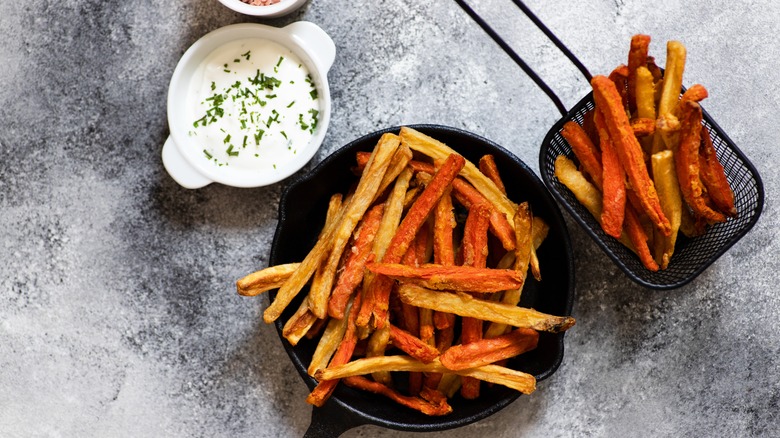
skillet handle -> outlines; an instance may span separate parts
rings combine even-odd
[[[311,422],[303,438],[337,438],[348,430],[369,423],[366,420],[342,408],[336,403],[332,401],[328,401],[321,408],[314,407],[312,411]]]

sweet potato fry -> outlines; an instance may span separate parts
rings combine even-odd
[[[422,389],[419,397],[415,396],[405,396],[381,383],[372,381],[364,377],[358,376],[344,378],[344,383],[348,386],[359,389],[382,395],[394,401],[399,404],[431,416],[440,416],[448,414],[452,412],[452,407],[448,404],[445,396],[439,392],[433,389],[427,388]]]
[[[457,314],[463,317],[470,317],[507,324],[517,327],[531,328],[539,331],[562,332],[574,325],[575,321],[573,317],[549,315],[530,309],[477,299],[468,294],[462,293],[451,293],[435,291],[410,284],[403,284],[398,289],[399,296],[402,300],[414,305]]]
[[[628,117],[628,90],[627,86],[628,74],[628,67],[625,65],[620,65],[611,72],[608,78],[614,85],[620,97],[621,106]]]
[[[664,235],[670,235],[671,227],[661,208],[655,188],[645,166],[642,149],[632,131],[628,119],[619,102],[619,96],[612,82],[602,76],[594,76],[591,82],[594,90],[593,94],[597,107],[602,113],[612,141],[633,190],[641,202],[643,212],[648,215],[657,229]]]
[[[624,231],[631,244],[629,247],[636,253],[640,260],[647,269],[651,271],[657,271],[659,268],[653,257],[648,245],[648,237],[634,209],[631,205],[627,204],[626,207],[624,222]]]
[[[479,170],[492,181],[501,192],[506,196],[506,191],[505,186],[501,178],[493,155],[487,154],[480,158],[478,165]]]
[[[505,217],[511,217],[514,213],[515,206],[513,202],[506,197],[490,179],[479,171],[479,169],[472,163],[467,160],[461,171],[461,175],[478,190],[481,195],[487,199],[492,204],[496,206]],[[417,151],[435,160],[444,160],[448,156],[456,152],[447,145],[420,132],[408,127],[402,127],[399,133],[402,143],[408,145],[412,150]]]
[[[390,134],[384,134],[380,140],[370,161],[369,170],[374,166],[375,171],[365,172],[361,178],[355,193],[352,198],[344,208],[340,218],[334,222],[333,226],[324,231],[314,247],[304,259],[300,266],[280,288],[274,300],[264,313],[264,320],[268,323],[275,321],[308,281],[314,272],[333,247],[337,237],[343,236],[345,229],[350,228],[350,234],[357,222],[372,202],[392,156],[399,145],[397,136]],[[327,297],[314,297],[322,301],[318,304],[314,304],[308,300],[314,314],[324,317],[326,313]]]
[[[513,357],[536,348],[539,335],[536,330],[521,328],[491,339],[486,338],[469,344],[461,344],[453,346],[443,352],[439,359],[443,366],[451,370],[459,370],[478,367]]]
[[[455,264],[455,259],[453,241],[453,231],[456,225],[451,195],[448,189],[440,199],[434,212],[434,228],[433,237],[434,263],[447,266],[451,266]]]
[[[490,293],[520,287],[523,283],[523,276],[513,270],[503,270],[488,268],[478,268],[466,266],[453,266],[427,265],[419,267],[413,267],[400,264],[371,262],[366,265],[367,269],[378,274],[407,283],[411,283],[437,290],[449,290],[469,292]]]
[[[330,361],[329,366],[335,366],[342,365],[348,362],[352,356],[357,343],[357,337],[355,321],[360,307],[359,303],[360,299],[359,293],[355,298],[348,317],[344,336]],[[306,399],[307,403],[320,407],[325,403],[335,389],[339,381],[337,380],[320,381],[317,386],[313,389]]]
[[[706,127],[702,127],[700,153],[700,172],[701,180],[707,190],[711,200],[716,209],[727,216],[733,217],[737,217],[734,195],[725,173],[724,167],[718,159],[709,131]]]
[[[402,221],[395,233],[382,260],[388,263],[398,263],[408,249],[428,215],[438,202],[464,165],[465,159],[457,154],[450,154],[420,196],[411,207]],[[375,288],[373,292],[374,304],[373,311],[376,327],[381,328],[386,324],[388,317],[387,311],[389,302],[389,297],[392,287],[392,280],[378,275],[371,284],[369,288]]]
[[[637,87],[637,70],[641,67],[646,68],[650,41],[650,36],[640,34],[632,36],[628,58],[628,109],[631,114],[637,109],[636,91]]]
[[[696,102],[686,101],[680,108],[681,120],[682,124],[679,149],[675,157],[675,165],[681,191],[686,204],[691,208],[696,216],[701,216],[711,223],[718,222],[724,222],[726,219],[724,215],[708,206],[708,199],[700,178],[699,149],[701,141],[702,115],[701,108]]]
[[[489,225],[489,206],[479,206],[470,210],[464,226],[464,234],[461,247],[463,255],[463,266],[482,268],[486,267],[488,244],[487,233]],[[464,317],[462,320],[461,343],[468,344],[482,339],[483,322],[479,319]],[[465,399],[474,399],[479,396],[480,382],[472,377],[464,377],[462,381],[461,394]]]
[[[365,265],[371,254],[371,246],[381,222],[384,209],[384,204],[378,204],[370,209],[355,232],[355,241],[347,257],[345,264],[334,289],[331,294],[328,307],[328,313],[332,318],[342,319],[349,299],[357,286],[362,282]]]
[[[674,156],[672,151],[667,150],[652,155],[651,160],[654,181],[664,213],[669,218],[672,229],[669,236],[658,236],[654,239],[655,253],[655,259],[661,269],[666,269],[673,254],[680,225],[682,213],[682,200],[674,162]]]
[[[609,235],[619,239],[622,232],[626,200],[625,173],[616,151],[612,142],[601,111],[597,109],[594,119],[599,135],[602,154],[603,182],[603,208],[601,216],[602,229]]]
[[[656,127],[656,122],[654,119],[646,118],[635,118],[630,121],[631,127],[635,136],[638,138],[649,136],[654,134]]]
[[[699,84],[695,84],[684,92],[678,104],[678,108],[685,102],[690,101],[699,102],[708,97],[708,93],[705,87]]]
[[[300,263],[291,263],[268,267],[250,274],[236,281],[238,294],[244,296],[255,296],[267,291],[278,288],[300,267]]]
[[[390,324],[390,338],[394,345],[412,357],[424,363],[429,363],[439,356],[439,352],[436,348],[429,345],[410,333]]]
[[[466,208],[470,209],[480,205],[484,205],[490,207],[490,231],[501,241],[503,248],[509,251],[514,249],[513,229],[511,224],[505,215],[485,198],[472,186],[466,181],[457,177],[452,183],[455,199]]]
[[[412,170],[406,169],[397,178],[393,188],[385,203],[385,211],[373,242],[371,253],[375,260],[381,260],[384,256],[385,252],[397,229],[403,213],[404,205],[404,199],[413,174]],[[373,310],[374,301],[373,290],[370,285],[373,280],[373,274],[367,271],[364,275],[363,291],[364,295],[360,312],[357,319],[356,324],[360,327],[365,327],[368,323]]]
[[[590,140],[582,127],[574,121],[569,121],[564,124],[560,134],[567,140],[585,172],[599,189],[603,186],[602,182],[603,174],[601,153]]]
[[[316,371],[315,378],[321,381],[346,378],[378,371],[407,371],[451,373],[457,373],[458,375],[475,377],[481,380],[509,387],[525,394],[531,394],[535,389],[535,378],[529,374],[507,368],[494,365],[485,365],[478,367],[455,371],[449,370],[437,359],[430,363],[426,364],[407,356],[384,356],[372,358],[358,359],[339,366],[332,366]]]

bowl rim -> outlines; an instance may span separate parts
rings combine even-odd
[[[573,116],[594,99],[592,90],[569,110],[567,114],[557,121],[545,136],[540,148],[539,159],[540,172],[544,183],[553,196],[564,208],[574,220],[615,264],[634,282],[648,289],[661,290],[669,290],[681,288],[691,282],[709,267],[752,229],[759,219],[763,211],[765,196],[763,182],[755,166],[713,119],[702,106],[703,118],[714,129],[753,177],[756,184],[756,207],[749,221],[732,237],[699,266],[688,275],[678,281],[666,282],[655,282],[644,279],[627,265],[619,254],[615,253],[585,220],[577,209],[580,205],[574,206],[563,197],[555,183],[554,177],[544,170],[546,166],[546,161],[552,140],[561,130],[566,121],[574,120]]]
[[[324,168],[344,155],[354,152],[354,148],[370,139],[377,139],[383,134],[389,132],[397,133],[402,126],[412,128],[435,137],[437,132],[445,132],[468,137],[478,142],[487,144],[504,154],[524,170],[534,185],[540,196],[547,198],[547,204],[554,218],[561,243],[565,249],[565,264],[569,274],[569,279],[565,293],[566,300],[561,304],[565,310],[564,315],[571,315],[576,295],[576,276],[572,246],[567,226],[559,207],[538,175],[523,161],[510,151],[490,140],[468,131],[448,126],[432,124],[405,124],[371,132],[347,143],[329,155],[308,172],[298,177],[287,186],[280,197],[278,213],[279,220],[275,231],[268,263],[276,263],[281,244],[279,236],[283,220],[288,213],[284,208],[289,202],[290,193],[299,185],[311,180]],[[337,391],[325,406],[331,406],[337,409],[339,414],[347,415],[358,424],[372,424],[397,430],[414,431],[420,432],[445,430],[464,426],[488,417],[504,408],[520,397],[520,393],[513,393],[498,400],[485,409],[467,417],[448,420],[444,417],[434,417],[440,421],[423,424],[415,424],[401,423],[373,416],[339,397]],[[308,387],[313,388],[317,383],[306,373],[307,365],[303,363],[293,346],[289,344],[282,334],[284,324],[280,318],[275,323],[278,335],[288,355]],[[535,378],[539,381],[546,379],[556,372],[562,363],[564,355],[564,332],[556,335],[556,360]],[[314,408],[313,419],[319,415],[317,410],[323,408]],[[270,302],[274,293],[267,294]],[[331,409],[328,415],[334,414]]]
[[[217,0],[226,7],[234,11],[247,15],[262,17],[277,17],[292,12],[304,4],[308,0],[282,0],[278,3],[267,5],[252,5],[239,0]]]
[[[306,21],[297,21],[280,28],[258,23],[241,23],[224,26],[207,33],[192,44],[184,53],[176,65],[170,80],[167,97],[167,116],[170,135],[176,148],[182,157],[195,171],[211,181],[234,187],[259,187],[273,184],[289,177],[301,169],[314,157],[323,142],[330,123],[332,103],[327,74],[328,69],[322,65],[311,43],[295,34],[301,24],[316,26],[324,35],[324,31],[314,24]],[[264,39],[275,43],[293,52],[306,66],[316,85],[320,102],[319,124],[317,130],[305,148],[301,148],[296,157],[283,165],[272,174],[264,173],[249,174],[249,172],[238,173],[208,165],[190,146],[190,142],[186,133],[189,126],[181,120],[182,107],[186,104],[186,96],[191,77],[199,65],[209,54],[230,42],[250,38]]]

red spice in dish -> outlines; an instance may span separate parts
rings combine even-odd
[[[241,0],[241,1],[250,5],[263,6],[265,6],[275,4],[280,2],[282,0]]]

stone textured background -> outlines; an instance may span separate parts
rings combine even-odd
[[[165,104],[168,82],[180,55],[200,36],[226,24],[259,20],[234,14],[215,0],[133,1],[102,0],[0,1],[0,362],[0,436],[232,436],[302,436],[311,416],[305,387],[286,356],[273,327],[260,322],[266,299],[243,299],[235,294],[234,280],[266,264],[283,183],[259,189],[238,189],[215,185],[193,191],[180,188],[163,170],[159,152],[168,133]],[[605,74],[625,59],[631,34],[652,34],[651,52],[663,63],[665,40],[680,39],[689,49],[684,84],[702,83],[711,91],[704,107],[759,168],[767,194],[764,214],[754,229],[691,284],[674,291],[649,291],[634,284],[570,221],[579,284],[574,313],[578,323],[566,336],[566,357],[556,374],[539,385],[539,390],[484,421],[456,430],[426,435],[443,437],[658,436],[780,436],[780,299],[778,293],[778,207],[774,197],[779,182],[777,137],[780,51],[776,50],[780,3],[769,0],[734,2],[666,0],[656,2],[529,0],[528,4],[593,72]],[[332,125],[315,163],[347,141],[380,128],[409,123],[437,123],[464,128],[498,142],[536,169],[539,144],[559,115],[550,101],[453,2],[312,0],[292,16],[263,22],[279,26],[302,18],[318,24],[334,39],[339,54],[329,76],[333,100]],[[472,1],[474,5],[559,94],[566,105],[572,106],[590,87],[508,0]],[[361,426],[344,436],[408,436],[412,434]]]

